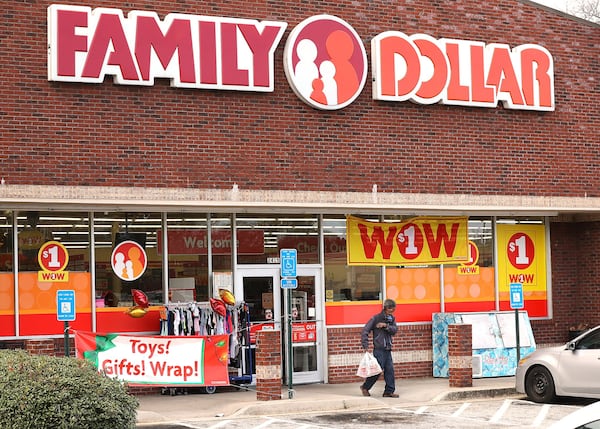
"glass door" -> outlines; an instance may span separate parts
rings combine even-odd
[[[312,383],[323,382],[323,373],[322,351],[323,339],[323,301],[321,293],[320,269],[298,266],[297,273],[298,288],[290,290],[291,299],[290,306],[292,331],[291,335],[292,365],[293,369],[292,380],[294,384]],[[284,335],[284,350],[289,350],[289,335]],[[282,290],[282,300],[285,304],[287,290]],[[287,323],[283,330],[285,334],[288,328]],[[287,378],[287,371],[284,378]]]
[[[250,318],[252,363],[255,361],[255,335],[257,331],[271,329],[281,331],[282,378],[287,384],[288,352],[289,348],[286,310],[290,312],[292,329],[291,336],[292,364],[293,369],[292,380],[293,384],[314,383],[323,381],[324,365],[322,361],[323,331],[323,302],[319,268],[298,266],[297,271],[298,288],[290,291],[291,302],[287,301],[287,289],[281,289],[280,271],[278,265],[254,265],[250,266],[237,266],[234,287],[235,297],[241,297],[248,306]],[[255,374],[255,364],[252,373]]]
[[[280,278],[278,266],[272,265],[253,265],[249,266],[238,266],[235,276],[234,287],[234,296],[241,297],[248,307],[250,323],[250,350],[243,354],[248,356],[251,361],[251,365],[254,383],[256,373],[255,362],[256,332],[263,330],[281,330],[281,309],[279,289]]]

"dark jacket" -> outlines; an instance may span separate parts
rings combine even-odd
[[[361,342],[363,349],[368,349],[368,338],[371,331],[373,332],[373,347],[376,349],[392,350],[392,338],[397,332],[397,327],[395,317],[391,315],[386,316],[385,311],[382,310],[382,312],[375,315],[367,322],[362,331]],[[376,328],[376,325],[381,322],[386,322],[386,328]]]

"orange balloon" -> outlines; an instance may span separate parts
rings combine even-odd
[[[137,306],[133,306],[135,307],[130,307],[125,313],[134,318],[140,318],[144,316],[147,313],[148,309]]]
[[[235,303],[235,298],[233,294],[228,290],[224,289],[219,289],[219,294],[221,298],[226,304],[230,305],[234,305]]]

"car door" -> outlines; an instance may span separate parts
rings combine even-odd
[[[600,377],[596,376],[600,371],[600,329],[594,329],[576,342],[574,350],[566,349],[561,354],[558,372],[557,383],[557,394],[562,394],[574,396],[595,394],[600,396]]]

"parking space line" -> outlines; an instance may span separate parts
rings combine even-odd
[[[415,412],[415,414],[422,414],[427,411],[429,407],[427,406],[420,406]]]
[[[513,401],[509,399],[505,399],[500,407],[488,422],[495,423],[499,422],[501,418],[502,418],[509,408]]]
[[[278,422],[274,419],[271,419],[267,418],[267,421],[266,421],[259,425],[254,427],[254,429],[258,429],[263,428],[270,426],[275,423],[277,423]]]
[[[535,427],[539,427],[545,420],[552,406],[548,404],[544,404],[541,408],[535,420],[533,421],[532,426]]]
[[[276,417],[264,417],[270,420],[269,424],[285,424],[294,425],[294,429],[313,428],[329,428],[329,425],[325,425],[318,423],[302,423],[298,422],[293,419],[288,419]],[[261,425],[253,428],[254,429],[265,427],[266,422]]]
[[[231,420],[223,420],[207,428],[210,429],[215,429],[226,426],[227,425],[231,422],[233,421]],[[190,427],[192,427],[191,425]]]
[[[466,402],[462,404],[461,407],[452,414],[453,417],[457,417],[461,415],[471,404],[471,403]]]

